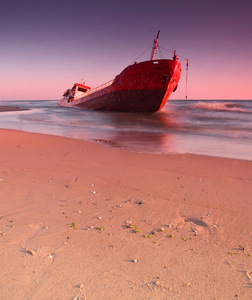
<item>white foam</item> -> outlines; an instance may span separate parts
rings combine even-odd
[[[204,102],[199,102],[189,106],[192,108],[206,109],[210,110],[225,111],[229,111],[246,112],[250,112],[240,107],[237,107],[235,103],[230,102],[226,103],[212,102],[214,103]]]

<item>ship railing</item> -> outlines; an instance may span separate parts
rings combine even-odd
[[[112,85],[112,84],[114,80],[115,79],[111,80],[93,89],[87,91],[84,96],[86,96],[98,91],[103,89],[111,85]]]

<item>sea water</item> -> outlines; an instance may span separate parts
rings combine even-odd
[[[39,100],[35,101],[0,101],[0,106],[17,106],[22,109],[28,109],[22,111],[0,112],[0,128],[10,129],[62,136],[77,139],[102,143],[108,146],[139,152],[160,153],[191,153],[211,156],[252,160],[252,100],[169,100],[162,110],[154,114],[144,113],[133,113],[94,111],[62,107],[58,106],[58,101]]]

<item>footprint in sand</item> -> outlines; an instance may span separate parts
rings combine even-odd
[[[210,234],[211,230],[211,224],[205,220],[198,218],[189,217],[183,216],[184,217],[180,217],[178,221],[177,219],[177,225],[175,226],[171,226],[173,227],[182,234],[186,234],[188,231],[192,233],[193,233],[194,236],[196,236],[204,232]]]
[[[201,226],[205,228],[209,228],[209,225],[204,221],[200,219],[190,218],[186,219],[185,218],[185,222],[191,222],[198,226]]]

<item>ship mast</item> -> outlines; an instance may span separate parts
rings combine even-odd
[[[150,60],[154,60],[154,58],[158,44],[158,39],[160,31],[159,29],[157,35],[156,39],[154,39],[153,47],[151,55]]]

